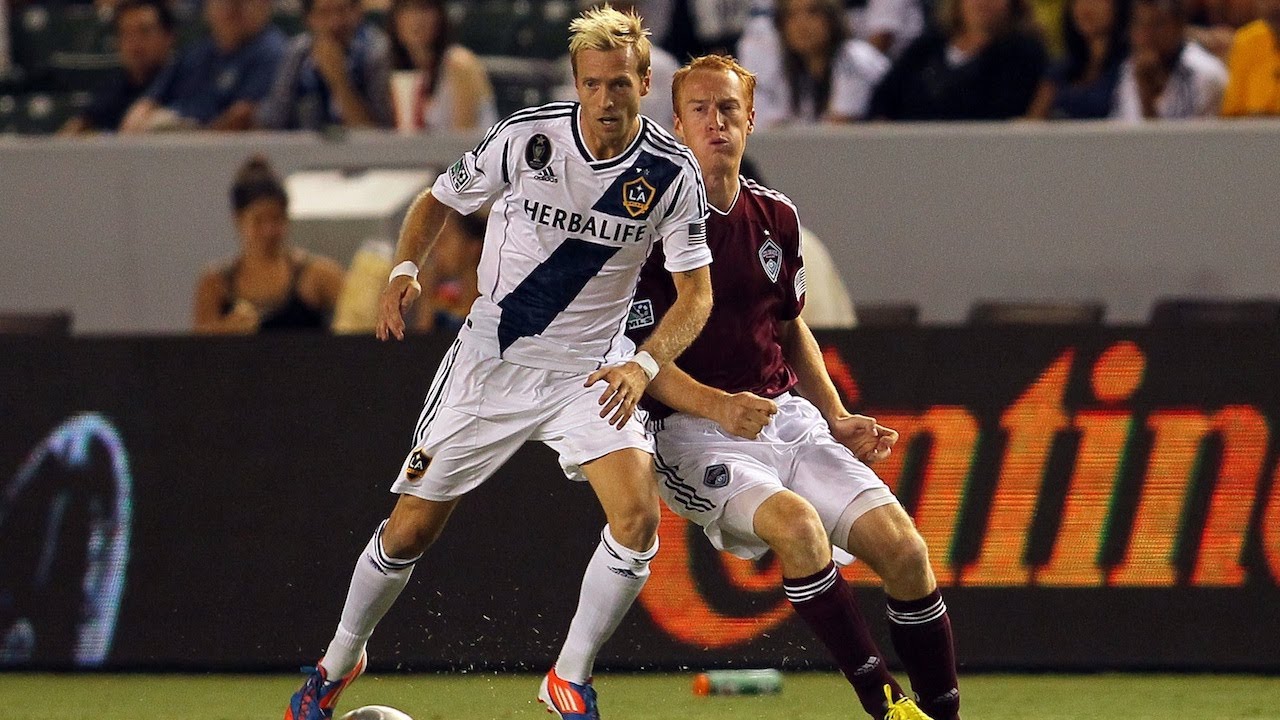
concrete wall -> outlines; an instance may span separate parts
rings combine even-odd
[[[1158,296],[1177,294],[1244,296],[1277,295],[1275,278],[1280,271],[1280,228],[1275,221],[1280,191],[1280,122],[1166,124],[1132,129],[1108,124],[916,125],[800,129],[752,137],[750,149],[770,184],[795,198],[804,222],[826,241],[857,303],[909,300],[920,304],[925,322],[960,322],[975,298],[1097,298],[1107,302],[1110,322],[1142,322]],[[189,329],[194,280],[202,267],[236,251],[226,190],[239,164],[252,152],[265,152],[284,173],[307,168],[447,166],[475,137],[412,138],[358,133],[337,141],[306,135],[174,136],[78,140],[0,138],[0,311],[71,308],[77,333],[172,333]]]

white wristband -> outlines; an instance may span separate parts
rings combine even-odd
[[[393,268],[387,281],[390,282],[399,276],[407,276],[416,281],[419,269],[417,265],[413,261],[407,260],[400,263]]]
[[[648,351],[640,351],[631,358],[631,361],[639,365],[650,381],[654,379],[659,372],[660,366]]]

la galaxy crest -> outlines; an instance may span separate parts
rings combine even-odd
[[[766,241],[761,247],[759,251],[759,259],[766,274],[769,278],[771,282],[777,282],[781,271],[781,249],[771,237],[769,231],[764,230]]]
[[[526,145],[525,152],[525,161],[532,170],[541,170],[549,164],[552,156],[552,146],[548,136],[538,133],[530,138]]]
[[[621,187],[623,197],[621,204],[625,211],[633,218],[641,216],[648,212],[656,194],[656,188],[642,175],[623,183]]]
[[[405,469],[405,475],[408,480],[412,481],[416,481],[420,479],[425,475],[426,469],[429,459],[421,449],[415,449],[411,455]]]

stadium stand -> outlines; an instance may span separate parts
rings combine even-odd
[[[1280,326],[1280,299],[1225,299],[1203,298],[1162,298],[1153,305],[1150,322],[1153,327],[1179,327],[1209,325],[1259,325]]]
[[[1105,315],[1105,304],[1095,301],[1029,301],[981,300],[974,303],[971,307],[968,319],[970,325],[1101,325]],[[860,307],[859,312],[860,318],[863,311]]]
[[[914,326],[918,324],[920,312],[918,304],[905,303],[888,303],[858,304],[856,310],[858,327],[893,327]]]
[[[0,335],[24,335],[69,336],[72,324],[72,313],[65,311],[53,311],[45,313],[22,313],[0,312]]]

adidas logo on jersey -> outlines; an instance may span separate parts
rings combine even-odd
[[[629,569],[609,566],[609,570],[618,575],[633,580],[639,580],[639,577],[636,573]]]
[[[550,166],[547,166],[540,170],[535,175],[533,179],[551,183],[558,183],[558,179]]]

